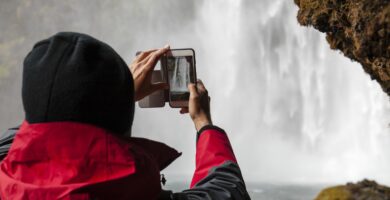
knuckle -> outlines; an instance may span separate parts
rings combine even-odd
[[[198,100],[199,98],[199,96],[197,95],[192,95],[191,94],[190,99],[194,100]]]
[[[146,55],[146,51],[145,53],[144,51],[140,53],[138,57],[144,57]]]

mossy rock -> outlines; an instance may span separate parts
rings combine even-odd
[[[383,90],[390,96],[390,4],[390,0],[353,0],[349,1],[345,0],[293,0],[299,8],[297,19],[300,24],[306,26],[311,26],[320,31],[326,33],[326,38],[332,49],[337,49],[344,53],[345,56],[360,63],[365,71],[382,86]]]
[[[351,194],[347,188],[345,187],[347,186],[335,186],[337,187],[333,187],[325,189],[322,191],[321,192],[315,200],[349,200],[351,196]]]
[[[364,180],[355,184],[349,183],[343,186],[338,186],[327,188],[320,192],[320,193],[315,200],[390,200],[390,188],[388,187],[377,184],[375,181]]]

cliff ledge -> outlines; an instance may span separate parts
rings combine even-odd
[[[332,49],[337,49],[342,51],[344,55],[360,63],[368,74],[381,85],[383,90],[390,96],[390,0],[294,0],[295,4],[298,5],[299,9],[297,18],[300,24],[306,26],[311,26],[320,31],[326,33],[326,38]]]

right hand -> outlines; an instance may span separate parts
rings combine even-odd
[[[202,81],[198,80],[196,85],[191,83],[188,86],[190,93],[189,103],[189,107],[182,108],[180,111],[181,114],[190,113],[190,115],[194,123],[196,130],[198,131],[203,127],[207,125],[212,125],[212,122],[210,112],[210,98],[206,89]]]
[[[169,88],[168,84],[163,82],[157,83],[152,83],[152,74],[155,67],[158,61],[164,53],[165,54],[170,48],[168,44],[163,48],[150,50],[143,52],[137,56],[130,66],[130,70],[132,74],[134,82],[135,101],[138,101],[158,90],[168,89]]]

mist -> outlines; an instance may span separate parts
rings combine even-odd
[[[390,100],[377,83],[372,81],[359,64],[351,61],[339,52],[330,50],[324,35],[312,29],[301,27],[296,20],[297,9],[292,0],[194,0],[190,1],[172,0],[157,1],[147,0],[88,1],[0,0],[0,130],[4,131],[21,123],[25,116],[21,101],[21,77],[23,60],[35,42],[48,37],[60,31],[71,31],[87,33],[109,44],[130,64],[136,52],[170,44],[172,48],[192,48],[196,50],[197,75],[205,84],[211,97],[212,116],[214,124],[226,130],[234,149],[245,179],[249,182],[320,184],[341,183],[368,178],[390,185]],[[163,172],[168,179],[189,182],[194,170],[196,132],[189,115],[181,115],[177,109],[172,109],[167,104],[165,108],[151,109],[142,109],[137,106],[133,128],[133,136],[149,138],[167,143],[184,154]]]

